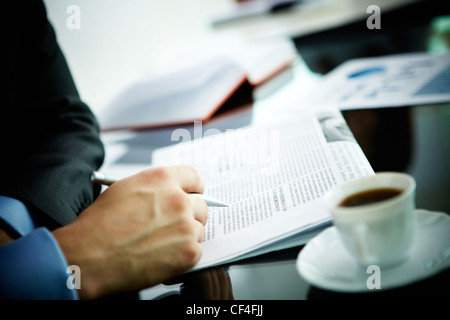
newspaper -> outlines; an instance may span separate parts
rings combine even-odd
[[[341,183],[358,177],[374,174],[373,170],[338,109],[332,109],[313,113],[307,113],[289,121],[266,127],[256,127],[252,126],[220,133],[195,140],[156,150],[153,154],[152,164],[156,166],[161,165],[192,165],[197,169],[205,183],[204,193],[229,204],[226,208],[209,207],[209,215],[205,230],[202,258],[194,269],[204,268],[276,250],[304,244],[324,226],[330,224],[331,218],[320,199],[325,193]]]

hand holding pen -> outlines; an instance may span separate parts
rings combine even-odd
[[[208,209],[205,201],[189,196],[189,192],[204,193],[203,181],[195,170],[186,166],[174,166],[148,169],[117,182],[104,176],[93,175],[93,179],[112,186],[106,190],[71,223],[52,232],[69,264],[77,265],[83,272],[81,279],[81,288],[78,292],[80,298],[93,299],[120,291],[135,291],[150,287],[173,278],[194,267],[199,261],[202,255],[202,245],[205,234],[205,228],[208,218]]]

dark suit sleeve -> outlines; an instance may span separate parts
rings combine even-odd
[[[89,180],[92,171],[98,169],[103,160],[104,150],[99,135],[98,125],[90,109],[81,101],[64,57],[57,43],[54,31],[47,20],[45,9],[40,1],[15,1],[8,13],[8,24],[3,26],[2,30],[5,34],[8,57],[4,62],[8,81],[1,91],[5,95],[2,99],[1,136],[2,154],[1,165],[0,194],[15,197],[34,209],[50,228],[69,223],[96,198],[100,189]]]

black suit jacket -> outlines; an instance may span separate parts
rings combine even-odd
[[[88,107],[81,101],[63,55],[57,43],[53,29],[47,20],[45,8],[41,1],[15,1],[8,3],[2,2],[0,17],[1,67],[0,100],[0,194],[15,197],[35,209],[50,229],[72,222],[79,213],[89,205],[99,193],[99,188],[90,181],[90,174],[101,165],[104,155],[103,146],[99,138],[97,122]]]

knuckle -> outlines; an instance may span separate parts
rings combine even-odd
[[[179,223],[179,233],[185,236],[186,236],[190,237],[196,233],[196,229],[194,224],[194,220],[192,219],[183,218]]]
[[[208,217],[208,205],[205,200],[204,202],[203,200],[202,205],[202,209],[200,210],[202,210],[205,221],[205,223]]]
[[[182,253],[183,259],[185,263],[188,267],[192,267],[197,263],[200,258],[202,251],[201,246],[198,242],[194,241],[187,241],[184,246]]]
[[[168,179],[171,177],[170,169],[166,167],[157,167],[159,168],[154,168],[150,169],[147,171],[149,175],[149,179],[167,180]]]
[[[208,207],[205,201],[201,201],[201,207],[197,210],[199,210],[198,214],[199,220],[203,226],[205,226],[207,222],[208,218]]]
[[[185,166],[184,168],[185,170],[189,170],[191,174],[192,173],[194,175],[198,175],[198,172],[196,168],[192,166]]]
[[[192,176],[195,177],[196,177],[196,186],[198,190],[198,192],[203,193],[204,191],[204,182],[201,178],[196,168],[192,167],[193,166],[188,166],[188,169],[191,170]]]
[[[204,193],[204,189],[205,187],[204,182],[200,177],[197,184],[199,191],[199,193]]]
[[[172,192],[169,197],[170,204],[175,211],[179,212],[183,212],[187,210],[190,204],[190,200],[187,194],[181,190],[177,190],[173,192]]]

